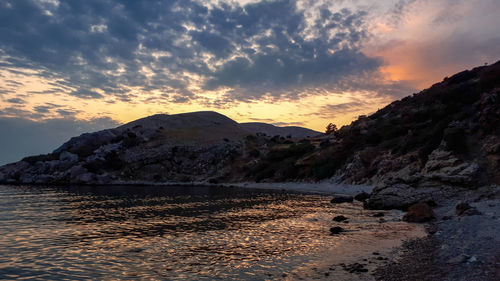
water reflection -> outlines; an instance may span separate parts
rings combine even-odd
[[[351,231],[373,230],[379,224],[358,205],[332,206],[328,197],[281,192],[231,188],[177,187],[36,187],[0,186],[0,279],[31,277],[39,279],[136,279],[218,279],[266,279],[290,271],[324,251],[342,242],[342,238],[328,236],[328,232],[333,214],[344,213],[351,217]]]

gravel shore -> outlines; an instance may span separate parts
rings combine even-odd
[[[441,280],[450,281],[461,280],[465,281],[484,280],[499,280],[500,272],[500,188],[496,186],[465,192],[434,209],[437,219],[426,226],[428,237],[407,241],[399,248],[394,251],[395,255],[390,263],[376,269],[374,275],[377,280]],[[468,204],[471,211],[459,214],[456,206],[464,202]]]

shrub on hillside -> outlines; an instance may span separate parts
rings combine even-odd
[[[27,162],[32,165],[40,161],[42,162],[49,161],[58,160],[59,158],[59,154],[57,153],[52,153],[48,154],[45,154],[33,156],[26,157],[21,160]]]
[[[446,130],[445,128],[443,139],[446,143],[447,147],[456,154],[463,154],[467,153],[466,137],[467,137],[465,132],[463,129],[459,128],[447,128]]]

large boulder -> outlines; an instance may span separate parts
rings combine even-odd
[[[365,192],[362,192],[354,196],[354,199],[358,201],[364,202],[366,200],[370,198],[370,194]]]
[[[432,209],[428,204],[424,203],[417,203],[409,207],[407,214],[403,217],[404,222],[405,221],[410,222],[424,222],[429,221],[433,219],[435,219],[435,215]]]
[[[416,188],[403,183],[377,187],[373,191],[369,199],[365,201],[364,208],[371,209],[398,209],[405,210],[412,205],[419,202],[435,201],[436,203],[441,198],[448,197],[448,190],[443,187],[437,187]]]

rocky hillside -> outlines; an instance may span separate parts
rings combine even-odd
[[[249,133],[236,122],[220,114],[213,112],[197,112],[188,114],[166,115],[156,115],[134,121],[120,127],[74,137],[50,154],[28,157],[19,162],[0,168],[0,180],[10,182],[33,183],[99,183],[104,184],[125,181],[182,181],[199,179],[191,176],[200,176],[202,181],[208,175],[215,174],[224,167],[231,158],[233,151],[240,148],[242,139]]]
[[[213,112],[202,112],[169,116],[157,115],[135,121],[117,128],[80,136],[72,139],[51,154],[25,158],[21,162],[0,167],[0,181],[7,182],[40,183],[100,183],[196,181],[221,182],[254,181],[315,181],[324,180],[332,182],[372,184],[378,186],[366,205],[374,207],[403,207],[409,204],[404,198],[431,200],[449,188],[461,187],[470,188],[492,183],[500,184],[500,62],[493,65],[480,67],[458,73],[421,92],[394,102],[370,116],[362,116],[351,124],[330,135],[320,135],[309,138],[296,138],[278,133],[257,134],[272,127],[257,125],[239,124],[224,116]]]
[[[257,127],[240,124],[223,115],[213,112],[196,112],[172,115],[159,114],[137,120],[119,127],[74,137],[50,154],[27,157],[19,162],[0,167],[0,182],[23,183],[78,183],[103,184],[133,182],[167,182],[204,181],[214,178],[226,178],[232,163],[244,153],[245,138],[254,133],[271,142],[286,135],[289,139],[308,132],[319,133],[314,131],[299,127],[283,128],[262,124]],[[273,128],[265,132],[276,134],[272,136],[264,136],[259,128]]]
[[[239,123],[243,128],[253,134],[264,134],[270,136],[276,136],[276,135],[284,137],[295,138],[301,138],[312,137],[320,135],[321,133],[313,130],[301,127],[295,126],[290,126],[280,127],[265,123],[257,122],[249,122],[247,123]]]
[[[257,161],[246,161],[243,170],[247,171],[248,177],[257,180],[281,181],[286,180],[321,180],[328,179],[335,182],[383,185],[398,183],[404,185],[432,187],[445,185],[470,187],[488,183],[500,183],[500,118],[500,62],[490,66],[479,67],[469,71],[465,71],[448,78],[419,93],[394,102],[370,116],[362,116],[350,125],[343,127],[332,136],[322,136],[301,141],[296,144],[286,144],[286,139],[269,148]]]

